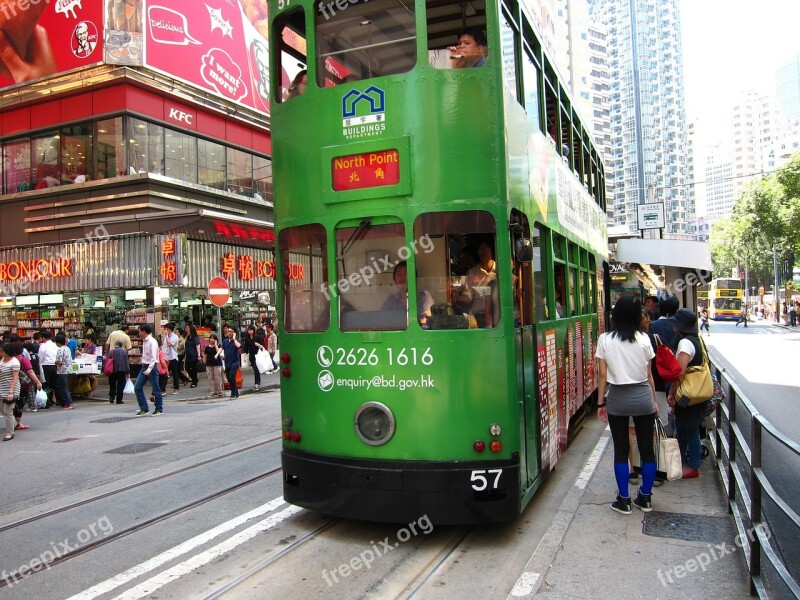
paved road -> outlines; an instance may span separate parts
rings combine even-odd
[[[720,366],[724,366],[728,374],[742,390],[750,402],[786,436],[796,443],[800,443],[800,329],[795,331],[762,322],[750,323],[747,329],[732,322],[712,323],[712,335],[705,338],[713,361]]]
[[[767,419],[782,435],[796,444],[800,444],[800,331],[761,322],[753,323],[746,329],[733,323],[712,323],[712,335],[706,339],[713,362],[725,369],[726,373],[739,387],[757,411]],[[793,510],[800,513],[800,457],[765,433],[762,438],[762,469],[777,493]],[[765,496],[762,510],[789,570],[795,578],[800,578],[800,546],[796,543],[798,532],[793,523],[779,511]],[[750,430],[742,422],[744,436],[752,446]]]

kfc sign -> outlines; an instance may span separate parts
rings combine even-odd
[[[166,117],[168,121],[175,123],[184,128],[196,129],[196,113],[191,112],[187,109],[185,110],[180,107],[170,106],[164,107],[167,112]]]

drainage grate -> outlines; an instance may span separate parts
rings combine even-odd
[[[155,448],[166,445],[166,443],[134,443],[136,444],[131,444],[111,450],[105,451],[105,453],[130,454],[136,454],[146,452]]]
[[[94,423],[113,423],[136,419],[139,417],[133,416],[119,416],[117,417],[110,417],[92,421],[90,422]]]
[[[80,440],[82,438],[67,438],[59,440],[54,440],[53,443],[66,443],[68,442]]]
[[[692,541],[708,542],[708,543],[728,541],[732,539],[734,534],[733,527],[729,517],[725,516],[717,517],[684,513],[661,512],[653,511],[645,515],[643,534],[657,537],[664,537]]]

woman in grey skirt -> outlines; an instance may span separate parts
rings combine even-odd
[[[653,433],[657,409],[654,384],[649,363],[655,355],[648,336],[639,330],[642,313],[641,301],[632,296],[623,296],[615,305],[612,311],[612,326],[610,331],[600,336],[596,353],[599,369],[598,396],[600,400],[598,416],[609,423],[614,445],[614,469],[618,490],[617,500],[610,505],[613,511],[630,515],[632,502],[628,490],[629,477],[628,456],[630,446],[628,432],[629,419],[633,417],[638,447],[642,462],[642,485],[633,504],[645,512],[651,511],[652,488],[656,472],[656,462],[653,441]]]

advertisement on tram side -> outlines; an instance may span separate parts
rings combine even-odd
[[[104,31],[102,3],[76,0],[0,0],[0,57],[0,89],[13,85],[29,82],[81,67],[103,62],[103,43]]]

